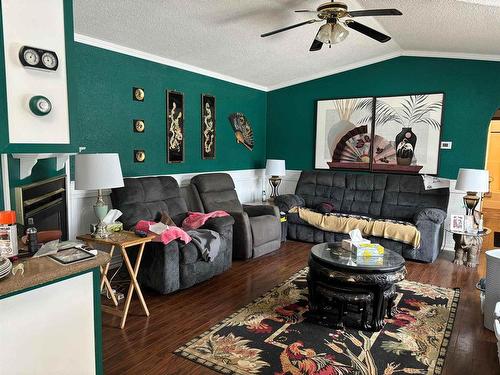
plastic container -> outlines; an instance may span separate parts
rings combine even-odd
[[[486,251],[487,268],[486,271],[486,285],[484,305],[483,309],[484,317],[484,327],[492,331],[494,330],[495,320],[495,309],[496,305],[500,300],[500,249]]]
[[[0,256],[8,257],[12,257],[18,255],[18,239],[17,234],[16,215],[15,211],[0,211]]]

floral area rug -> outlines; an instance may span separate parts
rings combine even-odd
[[[397,285],[397,312],[393,319],[386,319],[384,328],[378,332],[367,332],[352,329],[336,330],[312,323],[307,318],[308,303],[307,298],[306,268],[302,270],[280,285],[175,351],[179,355],[224,374],[319,375],[333,375],[356,374],[362,375],[423,374],[440,374],[442,369],[459,299],[459,290],[443,288],[404,280]]]

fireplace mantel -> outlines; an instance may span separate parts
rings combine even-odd
[[[58,171],[64,168],[65,164],[70,156],[77,154],[75,153],[14,153],[12,157],[20,160],[20,179],[23,179],[31,175],[32,169],[40,159],[56,158],[57,160],[56,164],[57,164],[56,168]]]

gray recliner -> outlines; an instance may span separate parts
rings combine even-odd
[[[213,230],[219,233],[221,241],[218,255],[210,262],[204,261],[200,255],[198,249],[192,242],[185,244],[180,241],[173,241],[166,244],[159,242],[150,242],[146,246],[139,271],[138,278],[140,283],[162,294],[166,294],[195,285],[225,271],[231,267],[232,261],[232,233],[234,220],[230,217],[223,217],[209,219],[202,228]],[[113,189],[111,195],[113,206],[124,213],[120,219],[124,225],[124,229],[129,230],[133,229],[139,220],[158,221],[163,213],[167,213],[179,227],[187,214],[188,209],[177,182],[173,177],[167,176],[160,177],[124,178],[124,187]]]
[[[281,227],[279,211],[277,207],[268,205],[241,205],[236,192],[234,183],[230,175],[222,173],[199,174],[191,179],[192,192],[194,196],[193,201],[197,202],[197,210],[204,212],[210,212],[218,210],[223,210],[227,212],[234,218],[235,222],[233,229],[233,257],[237,259],[247,259],[262,256],[278,249],[281,244]]]

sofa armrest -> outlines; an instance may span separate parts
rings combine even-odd
[[[243,211],[244,212],[227,212],[232,216],[234,220],[233,231],[233,258],[238,259],[243,259],[243,260],[252,258],[253,252],[253,242],[251,229],[249,217],[247,213]]]
[[[222,233],[230,227],[234,226],[235,220],[232,216],[225,216],[223,217],[216,217],[208,219],[205,224],[200,228],[203,229],[207,229],[212,230],[219,233]]]
[[[287,212],[294,207],[303,207],[305,206],[305,202],[303,198],[298,195],[292,194],[287,194],[283,195],[279,195],[279,196],[275,198],[274,202],[279,208],[279,210],[286,213]]]
[[[419,222],[425,221],[429,221],[437,225],[441,225],[445,220],[448,214],[444,210],[436,208],[423,208],[418,211],[414,216],[414,222],[418,227]]]
[[[243,205],[243,210],[247,213],[249,217],[254,217],[266,215],[270,215],[274,216],[279,217],[280,215],[278,207],[271,205]]]

